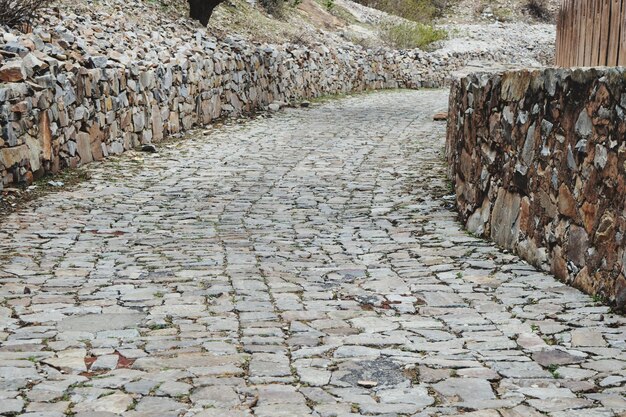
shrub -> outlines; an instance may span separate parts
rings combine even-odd
[[[447,38],[448,34],[445,30],[434,28],[433,26],[419,23],[404,23],[395,25],[386,25],[381,28],[381,38],[389,44],[399,49],[410,49],[419,48],[423,50],[427,50],[431,44],[437,41],[442,40]]]
[[[5,25],[13,27],[21,25],[29,25],[41,9],[51,3],[51,0],[0,0],[0,25]]]
[[[260,3],[266,11],[268,13],[276,17],[284,17],[284,10],[285,0],[260,0]]]
[[[552,14],[548,8],[546,0],[527,0],[524,6],[524,8],[529,15],[541,21],[547,22],[552,20]]]
[[[495,8],[492,13],[496,20],[500,22],[509,22],[513,21],[513,13],[509,8],[503,7],[498,7],[500,8]]]

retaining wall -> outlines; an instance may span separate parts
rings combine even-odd
[[[0,61],[0,187],[32,182],[36,177],[68,167],[74,167],[148,143],[157,142],[164,137],[225,116],[234,116],[264,108],[272,102],[286,102],[325,95],[373,89],[405,87],[409,88],[442,86],[450,73],[477,54],[441,55],[412,51],[368,50],[358,47],[342,49],[319,45],[308,48],[294,45],[253,45],[242,42],[217,43],[199,32],[191,44],[168,45],[158,56],[148,48],[145,60],[132,60],[113,50],[106,56],[89,56],[89,44],[62,27],[56,27],[55,32],[4,37],[15,40],[0,46],[16,57]]]
[[[469,231],[492,239],[500,245],[515,252],[536,266],[552,272],[560,279],[591,294],[599,295],[623,308],[626,304],[626,243],[624,239],[626,223],[626,68],[525,71],[496,74],[474,74],[452,83],[446,150],[449,164],[449,173],[454,182],[459,212]]]

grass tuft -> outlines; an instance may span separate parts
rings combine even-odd
[[[448,38],[448,33],[444,30],[435,28],[430,25],[418,23],[401,23],[403,24],[385,25],[381,28],[381,37],[385,42],[394,47],[400,49],[413,49],[418,48],[423,50],[427,50],[431,49],[433,43]]]
[[[443,15],[445,9],[448,7],[447,0],[357,0],[358,3],[381,10],[387,13],[402,17],[412,21],[424,23],[430,22],[434,19]]]

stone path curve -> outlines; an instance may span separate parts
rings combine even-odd
[[[84,416],[173,417],[425,416],[462,415],[477,417],[622,417],[626,411],[626,320],[584,295],[481,240],[465,234],[455,219],[442,156],[445,125],[431,121],[434,112],[446,108],[446,91],[412,91],[361,95],[197,134],[188,140],[164,143],[160,154],[134,154],[89,167],[93,177],[73,190],[52,194],[3,220],[0,231],[0,413],[36,417]]]

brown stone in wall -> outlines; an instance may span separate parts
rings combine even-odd
[[[501,188],[495,201],[492,213],[491,222],[492,226],[491,231],[491,237],[497,243],[509,249],[513,248],[519,234],[519,228],[518,217],[520,210],[520,197],[518,194],[509,192]]]
[[[0,81],[8,83],[17,82],[24,80],[26,76],[22,67],[20,60],[16,60],[7,62],[0,66]]]
[[[23,161],[28,160],[29,156],[29,150],[26,144],[10,148],[6,148],[0,149],[0,164],[6,168],[11,168],[20,165]]]
[[[99,126],[95,123],[90,127],[89,132],[91,151],[92,156],[94,160],[98,161],[103,159],[103,153],[102,146],[103,134]]]
[[[565,239],[567,251],[566,251],[567,259],[573,262],[576,266],[581,267],[585,265],[586,253],[589,246],[589,237],[584,229],[575,225],[571,225],[569,231],[566,235]]]
[[[609,152],[606,157],[606,162],[602,171],[602,177],[607,180],[612,181],[610,182],[616,183],[619,176],[618,163],[617,155],[613,152]]]
[[[34,176],[32,172],[30,171],[26,171],[21,177],[19,181],[20,182],[28,185],[32,184],[34,180]]]
[[[561,247],[558,246],[553,249],[552,254],[552,259],[551,272],[559,279],[563,281],[568,281],[569,273],[567,268],[567,264],[562,251]]]
[[[596,92],[590,98],[589,102],[587,106],[591,114],[596,114],[601,107],[605,107],[610,105],[611,95],[605,84],[600,83],[597,88]]]
[[[542,189],[539,192],[539,198],[540,206],[543,210],[543,215],[550,219],[556,217],[557,213],[557,205],[551,196],[551,195]]]
[[[595,237],[595,243],[598,245],[609,245],[614,242],[615,238],[615,229],[616,221],[614,216],[611,212],[606,212],[602,217],[598,226],[596,230]]]
[[[157,105],[153,105],[151,111],[151,125],[153,137],[153,141],[159,141],[163,139],[163,121],[161,115],[160,109]]]
[[[43,159],[49,162],[52,158],[52,133],[50,127],[50,122],[48,114],[48,111],[44,110],[41,115],[39,130],[43,151]]]
[[[80,162],[83,164],[93,161],[90,135],[85,132],[79,132],[76,136],[76,143],[78,156],[80,157]]]
[[[583,221],[583,224],[588,234],[593,231],[597,217],[597,205],[585,201],[582,206],[581,209]]]
[[[558,209],[559,213],[570,218],[575,220],[578,218],[577,209],[577,204],[569,188],[566,184],[562,184],[559,188],[558,197]]]
[[[526,196],[521,199],[521,203],[519,217],[519,230],[527,234],[532,228],[532,223],[531,210],[530,199]]]
[[[589,293],[593,293],[594,284],[593,280],[594,276],[589,274],[589,271],[587,267],[584,267],[576,274],[572,283],[574,287],[575,287]]]
[[[616,280],[614,289],[615,297],[615,301],[618,306],[626,306],[626,280],[623,275],[620,274]]]
[[[121,113],[120,120],[120,126],[122,130],[128,130],[131,124],[131,113],[129,110],[125,110]]]

